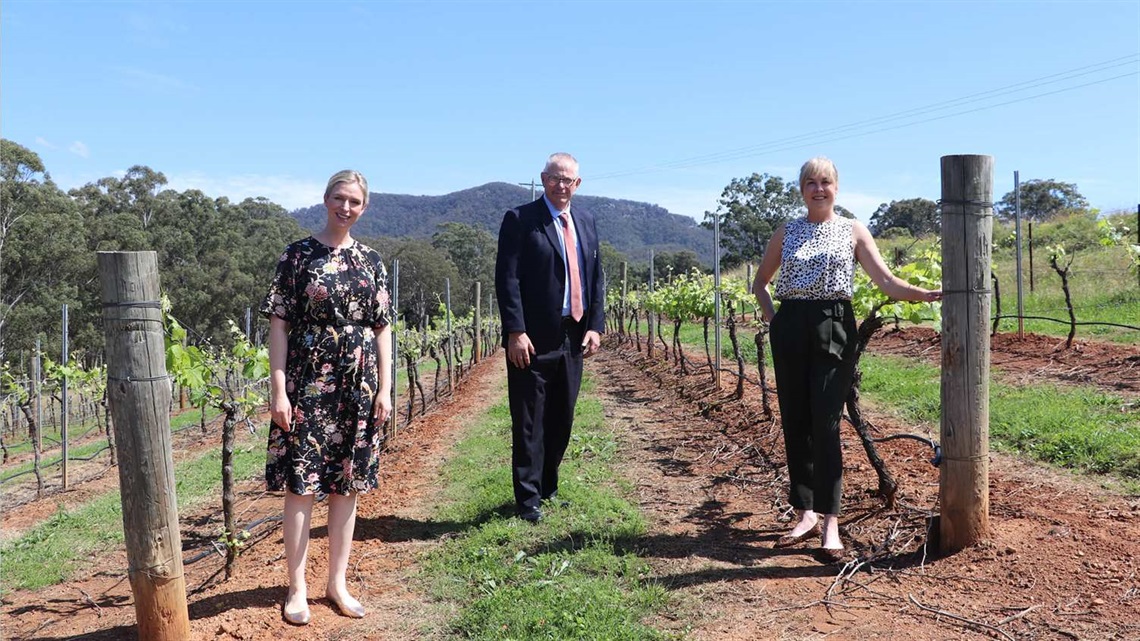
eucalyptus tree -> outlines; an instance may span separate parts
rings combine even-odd
[[[729,267],[748,261],[760,261],[769,240],[779,225],[801,213],[804,205],[798,186],[794,181],[786,182],[780,177],[754,173],[749,177],[732,179],[722,192],[716,212],[705,212],[705,220],[700,224],[707,228],[712,228],[716,219],[720,218],[720,231],[723,250],[722,265]]]
[[[1020,183],[1020,201],[1022,216],[1025,220],[1038,221],[1045,221],[1055,217],[1059,214],[1087,210],[1088,201],[1080,193],[1075,183],[1067,183],[1051,179],[1033,179]],[[1017,193],[1014,189],[1005,194],[996,207],[998,214],[1007,220],[1014,217]]]
[[[0,140],[0,362],[13,351],[31,351],[36,335],[60,325],[60,303],[76,303],[79,282],[90,273],[95,261],[84,253],[85,235],[83,220],[74,204],[52,181],[38,154],[10,140]]]
[[[870,219],[868,227],[872,234],[879,236],[884,234],[888,230],[894,228],[906,229],[911,235],[916,237],[932,233],[937,233],[941,228],[940,210],[936,202],[923,198],[911,198],[880,204]]]

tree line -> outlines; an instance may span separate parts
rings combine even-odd
[[[57,360],[61,355],[62,305],[68,305],[69,351],[72,359],[91,367],[104,353],[96,252],[153,250],[157,254],[162,286],[172,305],[170,312],[188,331],[188,341],[228,348],[233,340],[228,323],[241,320],[252,309],[254,339],[267,327],[256,313],[284,246],[308,233],[283,207],[264,198],[249,198],[237,203],[192,189],[181,192],[168,188],[165,174],[145,166],[133,166],[120,177],[109,176],[65,192],[56,184],[38,154],[10,140],[0,140],[0,362],[29,363],[38,337],[46,355]],[[399,260],[399,315],[409,328],[425,329],[441,316],[440,306],[449,283],[453,309],[462,316],[474,305],[474,282],[482,281],[484,310],[492,298],[496,239],[484,226],[443,220],[429,237],[361,236],[360,240],[378,249],[387,261]],[[682,273],[701,262],[694,251],[660,252],[655,260],[659,273]],[[611,273],[616,273],[625,255],[607,243],[602,250]],[[640,271],[648,275],[648,262]],[[501,217],[502,210],[487,214]]]
[[[102,355],[101,317],[95,251],[157,251],[163,287],[173,306],[171,312],[190,332],[191,341],[227,346],[232,339],[227,324],[253,310],[255,336],[266,327],[256,313],[283,246],[308,234],[297,218],[314,228],[323,223],[312,208],[292,214],[265,198],[248,198],[240,202],[211,197],[194,188],[181,192],[168,188],[165,175],[146,166],[133,166],[122,177],[109,176],[66,192],[54,183],[38,155],[16,142],[0,140],[0,361],[16,362],[30,354],[38,336],[50,357],[60,354],[61,306],[68,305],[70,350],[75,358],[91,366]],[[666,225],[655,206],[597,197],[581,197],[621,241],[620,247],[605,232],[601,250],[604,269],[613,287],[626,261],[630,282],[648,282],[650,269],[648,247],[657,246],[652,267],[659,281],[711,265],[692,245],[698,228],[705,234],[720,217],[724,268],[759,260],[777,225],[801,213],[804,206],[796,182],[756,173],[732,180],[700,226]],[[428,328],[440,314],[440,305],[448,284],[455,313],[466,314],[474,304],[474,282],[483,282],[483,305],[491,304],[496,241],[490,228],[505,208],[501,203],[481,208],[457,198],[470,192],[482,199],[518,198],[520,189],[499,183],[438,198],[459,220],[432,214],[433,233],[425,237],[423,228],[410,237],[369,233],[379,228],[361,227],[361,238],[390,261],[399,260],[399,315],[409,328]],[[868,225],[875,235],[909,234],[916,237],[935,232],[940,226],[938,204],[920,197],[881,204]],[[1074,184],[1032,179],[1021,185],[1022,212],[1029,220],[1045,220],[1088,206]],[[1012,216],[1014,194],[1009,192],[996,207],[999,216]],[[424,218],[425,197],[406,197],[416,218]],[[397,221],[407,217],[380,210],[370,218]],[[657,237],[664,231],[684,234],[684,243]],[[854,217],[849,211],[837,206],[840,215]]]
[[[754,173],[746,178],[735,178],[723,189],[716,211],[706,211],[701,225],[711,229],[719,217],[723,252],[722,265],[728,267],[760,260],[769,240],[779,225],[804,213],[804,204],[796,181],[785,181],[777,176]],[[910,198],[881,204],[869,219],[868,229],[877,237],[909,236],[916,238],[939,233],[941,226],[939,203],[925,198]],[[1075,184],[1049,179],[1034,179],[1020,184],[1022,219],[1039,222],[1049,221],[1075,213],[1088,213],[1088,204]],[[999,219],[1008,221],[1014,218],[1017,193],[1011,190],[993,207]],[[842,216],[853,218],[853,214],[839,205],[835,211]]]

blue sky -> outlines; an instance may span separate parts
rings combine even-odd
[[[939,198],[939,157],[974,152],[995,156],[995,199],[1012,189],[1014,175],[1074,182],[1095,208],[1134,210],[1140,195],[1140,1],[1096,2],[633,2],[354,2],[258,1],[140,2],[5,0],[0,25],[0,134],[39,153],[56,182],[68,189],[142,164],[164,173],[174,189],[198,188],[212,196],[265,196],[290,208],[318,203],[327,177],[343,167],[358,168],[369,177],[373,191],[437,195],[493,181],[524,182],[536,178],[548,153],[568,150],[581,160],[582,194],[645,200],[699,219],[733,178],[760,171],[793,180],[802,161],[819,154],[832,157],[840,171],[839,203],[866,220],[880,202],[913,197]]]

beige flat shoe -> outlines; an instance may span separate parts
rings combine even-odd
[[[819,548],[819,559],[826,564],[836,564],[841,562],[845,559],[846,553],[845,548]]]
[[[366,612],[363,606],[357,601],[355,605],[346,604],[341,602],[330,594],[326,593],[326,597],[343,616],[359,619],[364,617]]]
[[[773,545],[774,548],[783,548],[790,547],[820,534],[820,527],[818,523],[807,531],[799,535],[792,535],[790,534],[781,536]]]
[[[311,612],[307,605],[303,609],[296,611],[290,611],[286,609],[284,602],[282,605],[282,617],[285,622],[297,626],[303,626],[308,624],[311,620]]]

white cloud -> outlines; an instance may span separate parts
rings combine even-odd
[[[214,198],[225,196],[234,202],[239,202],[248,197],[264,197],[290,210],[315,205],[321,202],[325,186],[324,182],[297,179],[289,176],[280,176],[253,174],[238,174],[221,177],[207,175],[199,171],[185,174],[168,174],[168,188],[178,191],[197,189]]]
[[[72,153],[83,158],[88,158],[90,154],[89,150],[86,144],[80,141],[75,141],[69,146],[68,150]]]
[[[45,139],[41,137],[36,137],[35,142],[38,146],[53,150],[58,147]]]

